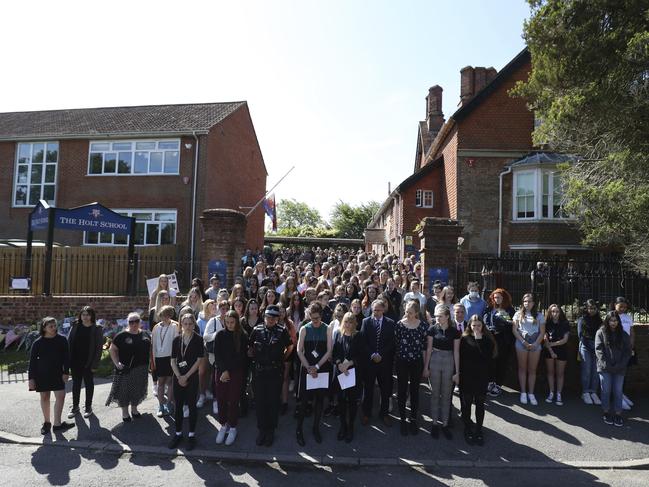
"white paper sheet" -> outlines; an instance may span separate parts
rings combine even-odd
[[[341,389],[344,390],[351,387],[356,386],[355,368],[350,368],[352,369],[348,369],[349,374],[347,376],[343,373],[339,374],[337,377],[340,384]]]
[[[321,372],[317,374],[317,378],[313,378],[311,375],[307,374],[306,379],[306,390],[319,389],[325,389],[329,387],[329,372]]]

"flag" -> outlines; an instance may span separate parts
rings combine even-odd
[[[266,214],[271,218],[272,222],[272,230],[275,231],[277,230],[277,217],[276,210],[275,195],[273,194],[269,196],[264,200],[264,209]]]

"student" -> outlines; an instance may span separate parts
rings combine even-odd
[[[169,449],[175,449],[182,440],[183,409],[186,405],[189,410],[189,422],[187,450],[192,450],[195,446],[195,431],[197,420],[196,398],[199,386],[199,376],[198,372],[200,360],[204,355],[203,339],[195,332],[196,322],[193,313],[187,313],[181,316],[180,322],[182,331],[181,335],[174,337],[170,364],[173,371],[173,392],[176,403],[175,420],[175,432],[169,444]]]
[[[158,293],[162,290],[168,292],[171,298],[171,305],[175,307],[176,301],[176,292],[169,289],[169,279],[166,274],[162,274],[158,277],[158,281],[155,289],[150,297],[149,304],[149,309],[153,308],[155,305]]]
[[[577,323],[579,342],[579,352],[581,359],[580,370],[581,374],[582,396],[583,402],[588,405],[600,405],[601,401],[597,393],[599,386],[599,377],[597,371],[597,363],[595,351],[595,338],[597,331],[602,326],[602,321],[597,304],[592,298],[586,301],[585,311],[579,319]]]
[[[94,309],[89,306],[84,306],[79,313],[78,318],[73,324],[68,337],[70,356],[70,362],[73,384],[73,403],[67,418],[72,419],[80,412],[79,408],[82,380],[85,386],[85,397],[84,418],[88,418],[93,414],[92,403],[94,388],[94,372],[98,368],[104,342],[103,329],[96,324],[96,317]]]
[[[424,353],[428,324],[419,318],[419,311],[416,299],[406,302],[405,317],[397,322],[395,330],[396,350],[396,368],[399,412],[400,416],[400,433],[405,436],[409,433],[414,435],[418,433],[418,427],[417,423],[419,399],[419,390],[424,364]],[[406,403],[410,395],[410,417],[408,422],[406,414]]]
[[[533,295],[529,293],[523,296],[522,306],[516,313],[513,319],[512,332],[516,341],[516,350],[518,366],[518,376],[520,387],[520,404],[529,404],[536,406],[538,402],[534,393],[536,378],[536,372],[541,350],[541,344],[545,335],[545,320],[542,314],[537,310]]]
[[[497,288],[489,294],[488,301],[489,307],[482,318],[484,324],[496,341],[497,347],[497,355],[495,359],[490,362],[490,379],[487,390],[487,394],[492,397],[498,397],[502,392],[502,386],[508,371],[514,342],[512,331],[514,311],[511,295],[504,288]]]
[[[567,356],[567,344],[570,332],[570,326],[563,311],[557,304],[551,304],[548,309],[545,318],[545,333],[543,355],[546,365],[547,378],[550,391],[546,401],[548,403],[552,403],[555,399],[556,405],[563,406],[562,394]]]
[[[340,427],[337,437],[338,441],[345,440],[348,444],[353,440],[354,422],[358,406],[359,391],[361,391],[361,376],[357,365],[362,353],[360,335],[357,331],[357,322],[352,312],[346,312],[343,317],[339,328],[334,331],[332,337],[333,344],[332,349],[332,359],[334,366],[334,389],[337,393],[340,418]],[[346,389],[341,389],[337,376],[341,374],[349,375],[351,369],[355,369],[356,384]]]
[[[192,287],[189,292],[185,301],[181,304],[181,308],[188,306],[192,308],[195,320],[199,314],[202,309],[203,303],[202,290],[198,287]]]
[[[467,289],[468,294],[463,297],[459,302],[465,307],[466,315],[470,317],[475,314],[482,318],[487,310],[487,304],[480,294],[480,285],[475,281],[473,282],[468,282]]]
[[[206,294],[209,299],[216,301],[220,287],[220,280],[219,276],[215,274],[211,277],[209,281],[210,287],[206,290]]]
[[[496,341],[477,315],[473,315],[470,320],[462,335],[460,342],[460,385],[462,420],[465,426],[464,435],[466,442],[470,444],[474,442],[481,447],[484,442],[482,427],[485,413],[485,393],[489,378],[490,363],[496,355],[497,349]],[[475,426],[471,419],[471,407],[475,403]]]
[[[607,314],[600,329],[596,332],[595,345],[595,351],[597,359],[597,369],[599,374],[602,392],[601,398],[603,413],[603,419],[606,424],[613,424],[619,427],[623,426],[624,422],[622,416],[623,391],[624,379],[629,360],[631,356],[631,344],[629,335],[623,329],[617,312],[613,311]]]
[[[284,327],[288,332],[291,339],[291,343],[284,358],[284,365],[282,391],[282,404],[280,408],[280,414],[282,415],[286,414],[288,407],[289,385],[291,374],[291,369],[296,358],[295,349],[297,345],[297,330],[294,324],[287,315],[287,312],[283,304],[277,305],[280,315],[278,322],[278,326]]]
[[[618,314],[622,328],[630,338],[631,352],[631,356],[635,358],[635,330],[633,327],[633,320],[630,314],[628,314],[629,304],[627,298],[619,296],[615,300],[615,310]],[[630,410],[634,403],[625,395],[623,395],[623,410]]]
[[[403,303],[404,309],[408,301],[415,299],[419,301],[420,306],[420,310],[424,310],[426,306],[427,299],[425,295],[421,293],[421,286],[420,281],[415,279],[410,284],[410,292],[406,293],[403,298]]]
[[[213,399],[213,395],[210,390],[211,386],[210,382],[211,370],[209,359],[207,354],[204,354],[199,363],[199,394],[197,402],[197,408],[202,408],[206,399],[211,400]],[[203,302],[203,308],[199,315],[197,322],[199,335],[203,338],[208,322],[215,317],[217,309],[216,302],[210,298]]]
[[[173,402],[173,387],[169,387],[168,399],[165,399],[165,386],[170,385],[173,374],[171,366],[171,358],[173,341],[178,335],[178,330],[177,323],[171,320],[176,310],[171,306],[164,306],[159,313],[162,320],[153,330],[151,341],[152,342],[151,357],[152,369],[155,369],[158,379],[158,387],[157,391],[158,395],[159,407],[157,414],[158,417],[171,414],[171,405]]]
[[[68,341],[62,336],[57,334],[57,320],[52,317],[45,317],[38,328],[40,336],[33,344],[31,349],[28,374],[29,384],[29,389],[40,393],[40,404],[44,419],[41,434],[46,435],[52,430],[56,432],[73,428],[75,424],[60,421],[64,405],[65,395],[65,385],[69,377],[69,372],[70,365]],[[53,390],[55,398],[54,411],[54,426],[52,426],[51,419],[50,397]]]
[[[452,439],[452,433],[448,425],[449,421],[452,400],[453,384],[459,384],[459,349],[461,336],[458,330],[451,324],[449,307],[445,305],[436,305],[434,312],[434,317],[437,322],[428,329],[426,356],[425,354],[423,377],[430,378],[431,394],[431,417],[432,421],[431,434],[432,438],[439,438],[439,424],[446,439]]]

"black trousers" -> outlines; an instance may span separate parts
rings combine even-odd
[[[417,418],[419,401],[419,387],[423,369],[423,361],[406,362],[397,359],[396,365],[397,383],[398,406],[401,420],[406,420],[406,404],[409,393],[410,397],[410,407],[411,409],[410,416],[413,420]]]
[[[92,409],[92,402],[94,391],[94,375],[90,368],[71,368],[71,372],[73,383],[72,391],[73,393],[73,407],[78,409],[80,402],[80,397],[82,382],[85,384],[85,409]]]
[[[189,409],[189,432],[195,432],[197,420],[197,411],[196,404],[199,385],[198,373],[194,373],[188,382],[186,387],[181,387],[175,376],[173,380],[173,387],[175,403],[175,414],[176,432],[182,432],[183,416],[183,408],[186,404]]]
[[[344,431],[353,430],[353,425],[358,407],[358,390],[361,390],[356,386],[343,390],[339,390],[337,393],[337,398],[340,416],[340,426]]]
[[[513,345],[512,343],[513,339],[511,333],[507,332],[501,332],[501,333],[494,335],[497,345],[497,355],[494,359],[490,361],[489,370],[489,377],[490,382],[494,382],[500,386],[503,384],[506,377],[512,352]]]
[[[473,404],[475,404],[476,430],[481,432],[485,414],[485,393],[476,393],[472,391],[461,393],[461,406],[462,420],[467,428],[471,426],[471,408]]]
[[[381,400],[380,405],[380,417],[387,416],[389,411],[389,402],[392,392],[393,385],[392,368],[392,361],[384,358],[379,364],[371,362],[365,366],[364,395],[362,408],[365,416],[371,416],[373,403],[374,383],[378,382]]]
[[[283,382],[283,363],[275,367],[256,368],[254,371],[253,384],[253,389],[255,400],[258,429],[264,431],[271,431],[277,428],[280,404],[281,402],[281,390]]]

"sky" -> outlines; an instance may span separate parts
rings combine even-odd
[[[268,190],[294,165],[295,169],[274,191],[277,201],[293,198],[318,209],[325,220],[338,200],[353,204],[386,200],[389,183],[393,188],[414,171],[418,121],[425,119],[425,97],[430,87],[438,83],[443,89],[443,108],[446,119],[459,107],[460,68],[469,65],[502,68],[525,46],[521,36],[524,19],[529,17],[529,6],[524,0],[320,0],[154,1],[142,0],[82,1],[70,0],[63,2],[41,1],[5,2],[0,20],[0,43],[3,47],[4,73],[0,98],[0,112],[133,105],[247,101],[268,172]]]

